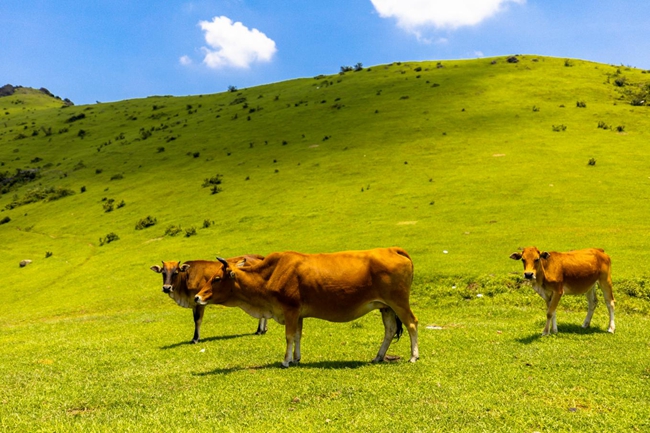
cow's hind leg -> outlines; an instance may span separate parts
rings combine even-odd
[[[597,300],[595,288],[595,284],[587,293],[586,291],[586,297],[588,301],[588,311],[585,319],[582,326],[584,329],[589,327],[597,304]]]
[[[260,319],[259,320],[258,327],[255,333],[257,335],[262,335],[266,333],[268,328],[267,327],[267,320],[266,318],[262,318]]]
[[[612,289],[612,284],[611,275],[608,274],[600,278],[599,285],[604,294],[605,303],[609,312],[609,323],[608,332],[614,333],[615,329],[614,312],[614,304],[615,302]]]
[[[402,322],[406,328],[409,334],[411,345],[411,355],[410,362],[416,362],[419,358],[418,337],[418,333],[417,329],[418,321],[414,314],[408,306],[399,308],[401,307],[394,306],[395,311],[397,316]]]
[[[302,316],[298,321],[298,326],[295,335],[294,340],[293,363],[296,364],[300,362],[301,356],[301,352],[300,347],[302,334],[303,322]]]
[[[380,311],[382,315],[382,319],[385,329],[385,334],[384,339],[380,347],[379,351],[377,355],[372,362],[380,362],[384,361],[385,356],[390,345],[392,340],[397,332],[397,321],[395,312],[389,308],[381,308]]]
[[[284,311],[285,321],[285,327],[286,347],[285,356],[281,366],[284,368],[288,368],[293,361],[294,346],[296,342],[296,336],[300,329],[301,330],[299,313],[296,311]]]
[[[200,330],[204,314],[205,306],[197,304],[193,308],[193,315],[195,326],[194,337],[193,335],[192,343],[195,344],[199,342],[200,336]]]

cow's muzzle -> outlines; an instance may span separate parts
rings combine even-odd
[[[169,293],[173,292],[173,287],[170,285],[165,285],[162,287],[162,291],[167,294],[171,294]]]
[[[203,301],[200,296],[196,295],[194,299],[195,303],[199,305],[205,305],[208,303],[204,301]]]
[[[531,280],[529,279],[533,279],[534,275],[534,273],[532,272],[524,272],[524,276],[525,278]]]

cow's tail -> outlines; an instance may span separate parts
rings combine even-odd
[[[393,310],[394,317],[395,315],[396,325],[396,333],[394,337],[395,338],[396,338],[398,342],[403,333],[403,324],[402,322],[394,311]]]

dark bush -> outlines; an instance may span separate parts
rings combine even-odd
[[[82,186],[80,190],[81,193],[85,193],[86,191],[86,186]]]
[[[588,162],[588,165],[593,166],[597,165],[596,164],[596,162],[595,158],[590,158]]]
[[[566,130],[566,126],[562,124],[563,125],[553,125],[552,128],[554,132],[562,132]]]
[[[216,174],[216,175],[210,178],[205,178],[202,187],[207,187],[219,185],[222,183],[222,177],[224,177],[220,174]]]
[[[14,196],[12,202],[5,206],[6,209],[13,209],[20,206],[41,201],[48,202],[60,199],[61,198],[75,194],[75,192],[69,189],[58,187],[49,187],[45,188],[37,188],[29,191],[21,198]]]
[[[52,256],[53,254],[52,252],[48,251],[46,251],[45,256],[45,258],[48,258]]]
[[[166,228],[165,233],[164,235],[167,236],[173,236],[171,237],[178,235],[182,230],[181,226],[179,226],[171,225]]]
[[[193,227],[190,228],[185,230],[185,237],[189,237],[193,236],[197,234],[196,229]]]
[[[621,125],[620,125],[616,127],[617,132],[621,133],[624,132],[625,128],[625,126]]]
[[[74,115],[68,118],[65,122],[66,123],[71,123],[80,120],[84,119],[86,117],[84,113],[82,113],[78,115]]]
[[[103,238],[99,238],[99,241],[101,247],[105,244],[107,244],[120,239],[118,235],[113,232],[112,232],[108,234]]]
[[[205,219],[203,223],[203,228],[209,228],[212,224],[213,226],[214,222],[209,220],[210,219]]]
[[[579,108],[586,108],[586,102],[584,101],[577,101],[576,103],[576,107]]]
[[[0,221],[0,225],[8,223],[11,221],[10,217],[7,216],[3,218]]]
[[[612,128],[604,122],[603,121],[599,121],[598,124],[598,128],[607,130],[608,129]]]
[[[119,180],[123,179],[123,175],[118,173],[118,174],[113,175],[110,179],[111,180]]]
[[[144,218],[140,220],[139,220],[135,227],[136,230],[141,230],[152,226],[156,224],[157,223],[157,219],[153,217],[149,216],[148,216]]]

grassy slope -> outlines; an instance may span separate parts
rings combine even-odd
[[[439,321],[454,330],[454,324],[488,333],[514,316],[508,348],[498,349],[499,357],[522,349],[521,341],[542,327],[539,299],[522,302],[523,306],[495,319],[490,306],[467,311],[462,303],[441,309],[425,300],[441,291],[454,296],[450,281],[466,282],[520,271],[520,265],[506,258],[515,248],[532,244],[555,250],[601,246],[613,257],[615,281],[646,275],[648,192],[647,146],[650,121],[647,107],[633,107],[621,99],[612,77],[625,76],[631,82],[648,81],[641,71],[579,61],[567,68],[562,60],[524,55],[517,64],[507,64],[504,58],[463,61],[410,63],[376,66],[360,72],[290,81],[227,93],[179,98],[160,97],[68,108],[52,107],[54,100],[38,95],[14,95],[0,100],[0,171],[51,164],[38,184],[74,189],[78,194],[52,202],[32,204],[1,212],[12,221],[0,226],[0,252],[7,266],[0,309],[6,360],[2,370],[21,364],[24,368],[2,391],[8,395],[25,380],[36,382],[53,359],[59,375],[56,384],[66,385],[65,376],[93,372],[99,360],[82,358],[85,349],[102,359],[94,382],[106,387],[114,354],[145,348],[148,354],[120,361],[121,387],[143,396],[159,386],[175,388],[174,379],[191,365],[189,346],[178,346],[169,362],[158,348],[184,340],[190,333],[189,314],[173,307],[159,292],[159,278],[147,268],[161,260],[206,258],[291,249],[314,252],[399,245],[411,252],[416,268],[415,309],[423,324]],[[111,406],[117,416],[131,416],[129,395],[101,401],[101,391],[70,391],[53,397],[41,382],[38,389],[50,398],[65,399],[35,414],[47,423],[73,422],[70,413],[91,405],[89,421],[110,423]],[[458,386],[451,401],[437,394],[437,402],[460,411],[468,403],[459,396],[464,392],[483,394],[480,371],[462,386],[430,360],[446,357],[441,339],[423,337],[423,361],[412,374],[445,377]],[[212,309],[203,335],[225,334],[226,340],[212,340],[208,350],[220,352],[231,336],[251,331],[255,324],[238,311]],[[628,360],[621,360],[583,388],[593,392],[622,368],[628,381],[647,380],[647,374],[633,368],[636,353]],[[253,338],[238,369],[254,363],[275,363],[279,358],[280,327],[272,323],[276,336],[265,340],[270,355],[259,360],[253,355],[259,344]],[[467,347],[471,334],[457,331],[449,359],[482,360]],[[375,349],[377,317],[367,331],[353,330],[370,341],[371,351],[360,353],[356,342],[345,359],[370,360]],[[505,416],[512,429],[539,428],[541,417],[529,413],[530,423],[517,424],[517,401]],[[359,374],[334,371],[332,383],[373,376],[378,371],[364,366]],[[201,186],[203,179],[222,173],[224,192],[214,195]],[[197,227],[196,237],[163,237],[166,226]],[[212,375],[218,383],[186,380],[183,396],[194,386],[228,386],[228,375]],[[584,335],[571,335],[552,350],[578,350]],[[138,388],[135,370],[167,369]],[[172,419],[143,408],[146,425],[170,423]],[[101,206],[103,197],[126,201],[126,206],[106,214]],[[159,224],[144,230],[134,231],[135,222],[150,214]],[[100,248],[98,239],[113,231],[121,238]],[[626,128],[623,133],[596,128],[599,121]],[[562,429],[575,424],[551,415],[551,426]],[[532,340],[538,362],[542,362],[546,345]],[[521,392],[547,383],[536,377],[533,386],[516,385]],[[13,192],[0,197],[0,209],[12,201]],[[425,399],[406,413],[413,414],[430,404]],[[619,320],[631,323],[647,319],[632,314]],[[642,397],[627,387],[623,401]],[[477,352],[490,351],[491,343],[482,339]],[[35,262],[20,270],[17,262],[28,257]],[[628,298],[629,310],[648,308]],[[226,414],[226,425],[234,426],[239,416]],[[274,410],[257,402],[246,410]],[[602,305],[593,321],[606,322]],[[216,315],[239,325],[215,324]],[[87,117],[69,124],[66,119],[83,113]],[[26,397],[28,404],[41,405],[39,397]],[[170,410],[174,417],[182,417],[186,408]],[[468,430],[479,415],[467,414]],[[566,125],[566,132],[553,132],[552,125]],[[607,352],[605,340],[590,343]],[[311,410],[323,411],[324,396]],[[245,96],[248,107],[231,102]],[[337,340],[334,353],[322,359],[339,358]],[[36,184],[15,191],[21,197]],[[206,219],[216,222],[210,228],[200,228]],[[619,408],[616,420],[631,416]],[[278,394],[293,388],[283,382]],[[382,425],[367,420],[358,427]],[[586,101],[586,108],[576,108],[576,101]],[[574,356],[592,358],[590,350]],[[141,129],[153,132],[143,141]],[[160,391],[162,400],[175,390]],[[48,137],[40,127],[54,131]]]

